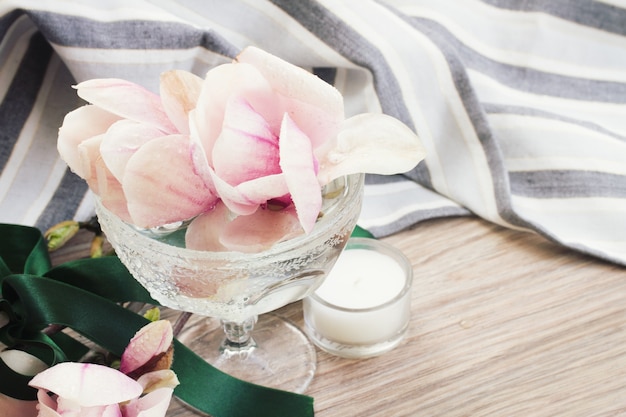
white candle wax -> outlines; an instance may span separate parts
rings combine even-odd
[[[403,269],[395,260],[384,254],[366,249],[353,249],[344,251],[323,283],[316,291],[316,295],[327,302],[343,308],[358,309],[377,307],[389,301],[399,294],[406,282]]]
[[[367,356],[378,353],[377,348],[363,348],[370,345],[380,345],[380,350],[386,350],[396,344],[407,326],[410,313],[410,295],[408,289],[411,282],[411,270],[405,259],[400,253],[391,253],[394,249],[377,241],[369,239],[366,243],[344,251],[324,282],[315,293],[304,301],[305,317],[312,337],[322,348],[344,356]],[[361,346],[351,351],[349,346]]]

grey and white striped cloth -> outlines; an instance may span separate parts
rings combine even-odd
[[[160,72],[176,67],[202,74],[213,66],[228,61],[248,44],[257,46],[312,71],[333,84],[345,95],[347,115],[363,112],[384,112],[400,119],[419,133],[427,150],[428,158],[413,171],[398,177],[369,177],[360,225],[383,237],[430,218],[474,214],[503,226],[535,232],[568,247],[626,266],[626,3],[622,0],[527,0],[318,0],[0,0],[0,221],[46,227],[62,219],[90,217],[92,208],[85,183],[68,172],[56,152],[55,136],[65,114],[81,104],[70,85],[89,78],[121,77],[155,89]]]

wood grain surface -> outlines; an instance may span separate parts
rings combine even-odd
[[[533,234],[505,229],[476,218],[456,218],[429,221],[384,240],[402,250],[413,263],[412,318],[406,339],[394,350],[379,357],[362,360],[342,359],[318,350],[318,368],[314,379],[306,394],[314,396],[316,417],[419,416],[626,416],[626,269],[570,251]],[[278,314],[303,326],[301,303],[297,302],[278,310]],[[88,242],[74,244],[55,255],[57,261],[74,257],[86,250]],[[174,400],[167,416],[190,417],[196,415]]]

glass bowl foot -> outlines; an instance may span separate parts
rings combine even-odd
[[[251,333],[252,341],[239,347],[225,342],[225,335],[223,326],[220,320],[198,316],[192,316],[178,336],[179,340],[211,365],[232,376],[256,384],[297,393],[304,393],[312,380],[316,369],[316,355],[315,348],[303,331],[289,321],[272,313],[260,315]]]

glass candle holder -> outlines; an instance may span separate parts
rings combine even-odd
[[[363,358],[379,355],[392,349],[400,343],[406,332],[410,318],[410,291],[412,283],[412,266],[402,252],[390,245],[374,239],[364,238],[351,238],[330,273],[320,287],[312,294],[303,300],[303,307],[306,332],[316,345],[329,353],[348,358]]]

